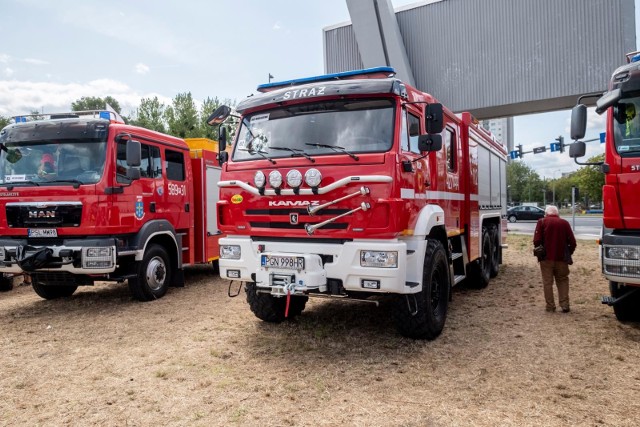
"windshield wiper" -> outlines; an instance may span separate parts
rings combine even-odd
[[[260,151],[256,150],[252,150],[244,148],[237,148],[241,151],[245,151],[252,155],[254,154],[258,154],[259,155],[263,158],[269,161],[273,164],[277,164],[275,163],[277,162],[265,154],[267,153]]]
[[[353,153],[350,152],[343,147],[339,146],[334,146],[326,144],[310,143],[306,143],[305,145],[313,146],[323,148],[328,148],[336,152],[340,152],[348,155],[352,158],[357,161],[359,160],[359,157]]]
[[[312,162],[315,163],[315,159],[314,159],[308,154],[303,150],[286,147],[282,147],[271,146],[267,147],[270,149],[282,151],[289,151],[293,153],[291,157],[302,156],[306,158]]]
[[[37,182],[36,182],[29,180],[25,180],[27,181],[18,181],[10,183],[6,183],[0,184],[0,186],[6,186],[8,191],[12,191],[16,184],[27,184],[37,186],[41,185]]]
[[[70,183],[74,184],[74,188],[79,188],[79,186],[84,184],[85,183],[81,181],[76,179],[59,179],[55,180],[47,181],[47,183]]]

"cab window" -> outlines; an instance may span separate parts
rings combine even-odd
[[[456,155],[457,151],[457,147],[455,135],[454,130],[447,128],[444,133],[443,138],[443,145],[446,149],[447,161],[447,167],[449,172],[455,172],[457,168]]]
[[[165,150],[165,159],[166,171],[167,179],[177,181],[184,181],[185,179],[184,154],[181,152],[170,150]]]

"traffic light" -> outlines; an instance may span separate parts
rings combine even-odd
[[[558,148],[561,153],[565,152],[564,151],[565,146],[564,143],[564,137],[562,136],[560,136],[555,139],[558,143]]]
[[[519,144],[518,147],[518,156],[519,158],[523,158],[523,148],[522,144]]]

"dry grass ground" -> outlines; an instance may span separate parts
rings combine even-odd
[[[27,286],[0,295],[0,425],[99,425],[114,426],[183,425],[337,426],[564,426],[568,425],[637,426],[640,422],[640,325],[617,323],[611,309],[599,303],[599,296],[607,293],[607,285],[599,271],[596,244],[580,241],[571,275],[572,313],[545,313],[538,267],[531,254],[530,237],[511,235],[500,275],[484,290],[455,289],[444,334],[433,342],[409,340],[396,335],[387,306],[311,300],[301,318],[278,325],[265,324],[254,317],[243,297],[228,298],[227,285],[207,268],[189,269],[187,288],[171,289],[166,298],[150,303],[133,302],[125,286],[108,285],[81,289],[70,299],[43,301]]]

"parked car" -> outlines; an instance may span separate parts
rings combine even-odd
[[[544,217],[544,210],[538,207],[532,206],[517,206],[507,210],[507,219],[511,222],[515,222],[519,220],[537,220]]]

